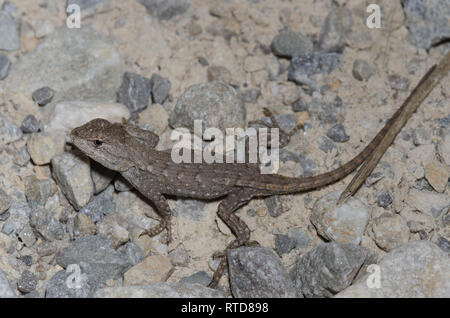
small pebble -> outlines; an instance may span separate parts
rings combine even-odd
[[[39,129],[39,124],[38,120],[34,116],[30,114],[25,117],[20,127],[23,133],[33,133],[38,131]]]
[[[336,124],[329,129],[327,133],[327,136],[334,141],[337,142],[343,143],[348,141],[349,140],[349,136],[346,134],[345,129],[343,125],[338,123],[339,124]]]
[[[400,75],[390,75],[388,78],[388,83],[392,89],[402,91],[407,91],[409,87],[410,82],[409,81],[407,78],[399,76]]]
[[[0,53],[0,80],[1,80],[5,79],[8,75],[11,64],[11,63],[7,55],[3,53]]]
[[[374,68],[365,61],[360,59],[357,59],[354,61],[352,73],[354,77],[358,80],[362,81],[366,81],[373,75],[375,71]]]
[[[31,272],[29,270],[25,270],[22,274],[17,284],[17,287],[20,292],[25,293],[29,293],[35,290],[37,283],[37,279],[35,275]]]
[[[32,99],[40,106],[44,106],[51,102],[54,96],[55,92],[54,90],[53,90],[49,87],[42,87],[32,93]]]

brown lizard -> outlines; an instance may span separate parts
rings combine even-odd
[[[236,237],[227,247],[224,253],[219,253],[222,258],[209,286],[216,286],[226,267],[226,251],[244,245],[258,244],[250,240],[250,229],[234,212],[255,197],[264,197],[273,195],[303,192],[325,186],[342,179],[356,169],[371,153],[379,145],[383,138],[405,110],[405,103],[394,114],[368,145],[354,158],[340,167],[329,172],[310,177],[295,178],[274,174],[261,174],[257,164],[239,163],[174,163],[169,152],[154,149],[160,139],[157,135],[129,124],[111,123],[103,119],[95,119],[72,130],[70,135],[74,145],[91,158],[106,167],[118,172],[154,204],[162,219],[159,225],[148,231],[149,236],[155,235],[166,229],[170,240],[170,222],[171,212],[165,196],[170,195],[204,200],[223,198],[218,207],[218,215],[227,225]],[[271,127],[278,127],[275,121]],[[423,82],[430,72],[420,81]]]

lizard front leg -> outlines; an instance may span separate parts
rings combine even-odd
[[[151,193],[146,193],[146,197],[151,200],[154,204],[156,208],[157,212],[162,218],[162,219],[158,225],[146,231],[144,234],[147,234],[152,237],[160,233],[165,229],[167,230],[167,245],[171,242],[172,237],[171,232],[171,225],[170,221],[171,217],[171,211],[167,201],[165,197],[161,193],[155,192],[149,192]]]
[[[256,245],[256,242],[250,242],[250,230],[246,224],[234,213],[237,209],[249,202],[256,194],[253,189],[244,189],[240,188],[228,194],[228,195],[225,199],[221,201],[218,207],[218,215],[221,219],[231,230],[236,237],[236,239],[229,244],[224,252],[220,253],[221,261],[218,267],[214,273],[213,278],[208,287],[215,287],[218,283],[225,270],[227,263],[227,257],[226,257],[228,250],[236,248],[240,246],[249,244]]]

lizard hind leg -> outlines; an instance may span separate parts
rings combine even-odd
[[[147,193],[147,197],[153,202],[156,208],[157,212],[162,218],[159,224],[143,233],[148,235],[151,237],[156,235],[160,233],[166,229],[167,231],[167,244],[171,244],[170,243],[172,239],[171,226],[171,211],[167,201],[165,197],[160,193]]]
[[[240,189],[240,188],[230,193],[223,201],[221,201],[218,207],[218,215],[223,222],[228,226],[236,237],[236,239],[229,244],[223,252],[214,253],[213,258],[221,258],[219,265],[214,273],[213,278],[208,287],[214,287],[217,285],[225,270],[227,265],[227,252],[232,249],[245,245],[246,246],[254,246],[259,244],[254,241],[250,241],[250,230],[248,227],[234,212],[241,207],[250,201],[256,194],[253,189]]]

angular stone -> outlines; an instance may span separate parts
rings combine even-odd
[[[319,245],[301,257],[292,270],[291,275],[294,279],[295,286],[298,295],[303,295],[306,297],[330,297],[342,290],[350,285],[361,267],[368,259],[368,254],[366,250],[358,245],[347,243],[344,244],[332,242]]]
[[[156,17],[161,20],[168,20],[178,15],[185,13],[189,8],[192,0],[138,0],[146,9],[148,14]]]
[[[19,25],[13,17],[7,12],[0,10],[0,50],[13,51],[19,50],[21,47],[19,29]]]
[[[337,295],[337,297],[358,298],[450,298],[450,281],[449,277],[450,269],[450,265],[448,254],[442,250],[432,242],[421,240],[407,243],[393,250],[384,256],[375,268],[363,275],[349,287]],[[382,276],[376,276],[378,272]]]
[[[88,277],[90,282],[103,283],[110,279],[118,279],[130,266],[129,259],[124,255],[116,251],[111,245],[107,239],[96,236],[86,236],[72,242],[68,248],[58,253],[56,257],[56,262],[61,266],[65,268],[71,264],[79,264],[82,270]]]
[[[65,144],[65,139],[64,135],[57,133],[34,133],[28,141],[27,146],[28,153],[29,153],[31,158],[36,165],[41,165],[48,164],[54,156],[63,152]]]
[[[46,86],[35,90],[32,94],[32,99],[40,106],[44,106],[51,102],[54,96],[55,91],[50,88],[51,87]]]
[[[228,259],[231,289],[234,297],[249,297],[253,298],[268,297],[296,297],[292,282],[287,273],[282,265],[280,260],[270,248],[260,247],[242,247],[228,251]]]
[[[131,113],[138,113],[144,109],[149,105],[149,100],[151,95],[152,89],[152,80],[137,74],[128,72],[124,72],[122,80],[122,83],[117,93],[117,98],[118,102],[125,105]]]
[[[166,100],[168,98],[171,87],[171,83],[168,79],[161,76],[157,74],[153,74],[151,79],[152,83],[152,95],[153,101],[154,103],[163,104]]]
[[[92,180],[90,177],[90,170],[89,159],[85,156],[79,156],[72,153],[64,152],[53,157],[51,161],[53,170],[52,173],[60,188],[74,208],[78,210],[88,203],[93,193],[93,185]]]
[[[173,266],[170,261],[168,257],[160,255],[151,255],[146,258],[140,263],[137,264],[124,273],[123,286],[140,285],[147,285],[155,283],[162,282],[166,281],[168,277],[172,274],[173,270]]]
[[[281,57],[286,57],[290,58],[313,50],[313,44],[311,40],[307,37],[302,34],[294,32],[290,29],[284,29],[274,37],[271,44],[271,48],[274,54]]]
[[[426,166],[425,171],[425,177],[432,187],[438,192],[442,193],[445,191],[448,181],[450,177],[450,169],[445,165],[435,160]]]
[[[311,221],[314,225],[321,236],[329,240],[344,243],[350,243],[359,244],[370,217],[370,210],[363,202],[356,198],[352,197],[340,206],[336,206],[336,202],[340,195],[340,192],[332,192],[317,200],[314,205],[311,217]]]

